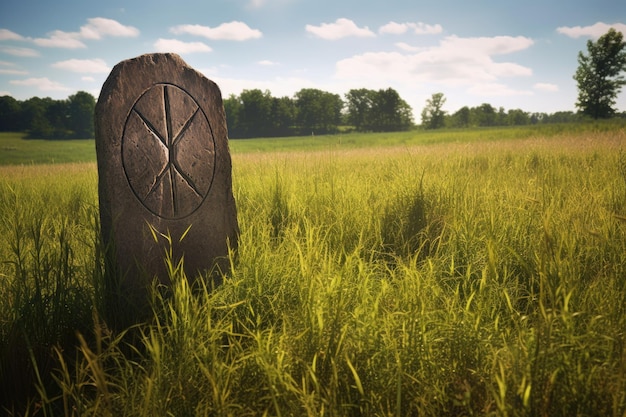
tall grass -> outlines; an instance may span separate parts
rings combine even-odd
[[[233,178],[241,232],[239,248],[223,285],[214,290],[190,287],[180,268],[164,256],[174,283],[170,289],[152,288],[152,320],[121,333],[112,333],[100,316],[98,282],[101,270],[93,212],[96,200],[93,165],[80,166],[81,174],[47,173],[33,167],[0,182],[4,242],[0,248],[3,300],[1,327],[3,358],[12,358],[17,346],[26,348],[33,388],[25,402],[7,410],[40,415],[214,415],[339,416],[375,415],[624,416],[626,408],[626,192],[620,149],[625,138],[623,129],[585,135],[452,144],[286,153],[235,153]],[[2,379],[21,375],[6,365],[1,365]],[[75,322],[57,318],[66,304]],[[39,331],[20,325],[20,321],[38,322]],[[8,336],[13,327],[21,337],[16,341]],[[57,336],[78,329],[78,337]],[[30,336],[47,330],[35,343]]]

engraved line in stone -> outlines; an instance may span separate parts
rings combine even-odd
[[[198,112],[199,111],[199,107],[197,107],[193,113],[188,118],[178,134],[174,139],[172,142],[172,146],[176,145],[180,140],[184,132],[188,129],[191,124],[192,121]]]
[[[201,190],[199,190],[197,186],[191,178],[191,177],[186,174],[181,168],[178,164],[179,163],[175,160],[173,164],[176,170],[187,183],[192,190],[193,191],[200,197],[202,198],[203,196]]]
[[[175,216],[178,211],[178,206],[176,198],[177,192],[176,188],[175,167],[172,162],[175,161],[175,150],[173,145],[172,130],[171,112],[169,94],[169,86],[164,86],[163,90],[164,98],[164,111],[166,120],[167,138],[167,145],[169,152],[168,159],[168,163],[171,187],[171,196],[173,207],[173,212]]]
[[[144,201],[155,191],[162,181],[164,176],[169,172],[169,164],[168,163],[163,169],[157,176],[154,183],[152,187],[149,191],[144,198]]]
[[[173,163],[176,169],[190,187],[198,196],[202,198],[202,193],[197,186],[190,176],[185,173],[178,163],[178,159],[174,158]],[[199,111],[199,107],[196,107],[195,111],[189,116],[184,125],[181,129],[179,133],[174,140],[172,144],[173,147],[180,141],[185,131],[188,129],[196,115]]]
[[[167,148],[167,146],[166,139],[161,136],[155,126],[140,112],[135,108],[133,108],[133,110],[141,119],[146,127],[150,132],[151,133],[158,138],[163,145]]]

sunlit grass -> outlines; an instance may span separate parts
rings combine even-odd
[[[1,372],[34,384],[28,411],[56,415],[278,415],[282,416],[401,415],[624,416],[626,403],[626,181],[621,172],[624,129],[570,135],[560,134],[514,139],[425,144],[402,144],[345,149],[340,147],[288,151],[244,152],[233,146],[233,184],[241,231],[238,253],[223,285],[214,291],[192,289],[170,261],[174,285],[168,291],[153,289],[153,320],[120,334],[112,333],[99,315],[101,260],[95,240],[97,198],[95,164],[0,168],[1,233],[7,237],[0,245],[3,302],[0,323]],[[40,372],[19,372],[5,365],[17,355],[14,342],[30,348],[22,363],[36,362]],[[41,318],[53,312],[62,318],[53,333]]]

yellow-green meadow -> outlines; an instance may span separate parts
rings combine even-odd
[[[173,265],[173,288],[153,290],[153,320],[120,333],[111,332],[102,316],[101,280],[104,266],[98,239],[97,173],[94,161],[51,165],[8,165],[0,167],[0,251],[0,388],[9,414],[46,415],[370,416],[475,415],[522,416],[624,416],[626,407],[626,132],[623,123],[580,127],[506,129],[335,136],[303,139],[299,148],[296,139],[232,141],[233,185],[241,231],[239,247],[223,285],[215,289],[191,289]],[[13,406],[7,400],[26,397]]]

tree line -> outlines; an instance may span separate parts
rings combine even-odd
[[[304,88],[295,93],[293,97],[273,97],[270,91],[262,91],[258,89],[245,90],[239,95],[230,95],[224,102],[230,138],[239,138],[302,135],[333,133],[339,131],[339,126],[350,126],[358,132],[398,131],[409,130],[414,126],[411,107],[400,96],[397,91],[391,88],[378,90],[363,89],[351,89],[343,98],[339,95],[313,88]]]
[[[94,138],[94,120],[95,98],[87,92],[80,91],[64,100],[55,100],[48,97],[44,98],[34,97],[24,101],[19,101],[12,97],[7,95],[0,97],[0,131],[13,131],[26,132],[29,138],[63,139],[78,138]]]
[[[303,88],[292,97],[273,97],[269,91],[245,90],[239,95],[230,95],[224,102],[230,138],[241,138],[336,133],[341,126],[360,132],[402,131],[414,128],[414,123],[411,108],[393,88],[374,90],[362,88],[350,90],[343,98],[339,95],[312,88]],[[428,129],[526,125],[540,123],[566,123],[588,118],[598,119],[619,116],[626,117],[626,113],[618,114],[615,108],[617,95],[626,82],[622,74],[626,69],[626,45],[622,33],[612,28],[597,40],[587,42],[587,54],[580,52],[578,56],[579,65],[573,77],[578,87],[577,113],[564,111],[551,114],[526,112],[520,109],[507,110],[484,103],[475,107],[465,106],[450,115],[442,109],[446,100],[443,93],[435,93],[427,101],[421,115],[422,127]],[[94,134],[94,120],[95,98],[87,92],[80,91],[64,100],[34,97],[21,102],[10,96],[0,96],[0,131],[25,131],[29,137],[58,139],[75,138],[92,138]]]
[[[567,123],[580,121],[584,119],[585,115],[571,111],[560,111],[553,113],[527,112],[521,109],[514,109],[506,110],[502,107],[496,108],[489,103],[485,103],[474,107],[464,106],[452,114],[448,114],[442,108],[446,100],[443,93],[435,93],[427,101],[421,115],[422,122],[421,126],[425,129],[482,127],[505,126],[520,126],[544,123]]]
[[[502,108],[497,109],[486,103],[476,107],[463,107],[451,115],[442,109],[446,100],[443,93],[435,93],[427,101],[421,115],[423,128],[434,129],[446,127],[457,127],[519,125],[542,123],[560,123],[577,121],[585,118],[602,119],[617,116],[626,117],[626,113],[618,114],[615,106],[617,97],[622,86],[626,85],[626,79],[621,75],[626,69],[626,45],[622,33],[612,28],[595,42],[590,39],[587,43],[587,54],[578,52],[578,68],[573,76],[578,88],[578,98],[576,104],[579,112],[558,112],[550,115],[542,113],[528,113],[518,109],[506,111]]]

